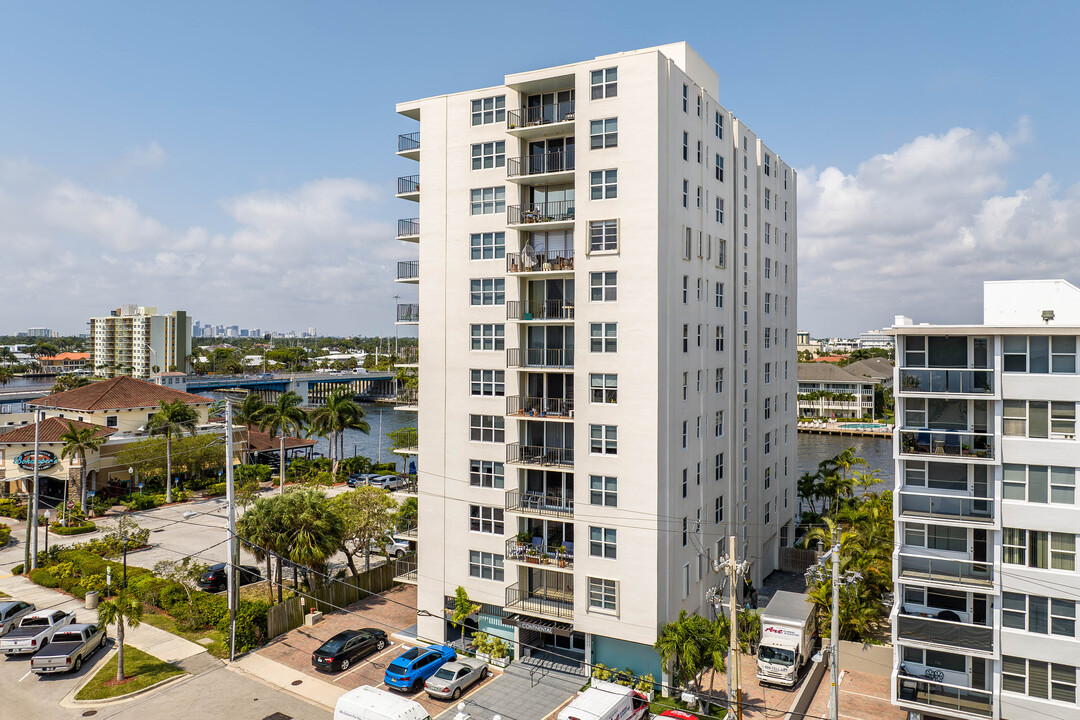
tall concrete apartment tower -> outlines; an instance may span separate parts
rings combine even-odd
[[[475,622],[484,631],[513,640],[516,656],[545,653],[662,676],[653,646],[659,627],[683,610],[713,616],[705,593],[719,582],[710,565],[733,533],[757,583],[777,566],[778,550],[792,538],[796,501],[796,176],[771,149],[718,102],[719,76],[684,42],[504,77],[500,86],[400,103],[397,112],[420,123],[419,131],[399,137],[399,156],[419,161],[419,174],[399,179],[399,197],[419,202],[418,217],[399,221],[399,240],[418,243],[419,263],[402,263],[398,279],[419,281],[418,305],[400,305],[398,322],[419,324],[419,571],[419,636],[440,641],[459,634],[442,612],[460,585],[483,608]]]
[[[110,315],[90,318],[91,367],[95,374],[106,377],[127,376],[145,379],[173,368],[185,371],[192,346],[192,320],[185,311],[176,311],[171,314],[158,314],[156,307],[144,307],[128,304],[114,310]]]
[[[1080,289],[1062,280],[984,283],[984,325],[917,325],[899,315],[895,327],[898,360],[894,386],[899,430],[894,439],[896,546],[894,558],[895,605],[891,619],[894,649],[893,702],[925,720],[1060,718],[1080,717],[1077,700],[1080,633],[1076,625],[1080,586],[1076,560],[1077,534],[1080,530],[1076,472],[1080,462],[1076,420],[1079,391],[1076,338],[1080,335]]]

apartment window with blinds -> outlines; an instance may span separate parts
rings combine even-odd
[[[590,526],[590,556],[595,557],[613,559],[617,558],[617,533],[616,529]]]
[[[1074,666],[1005,655],[1002,659],[1002,691],[1026,695],[1030,697],[1052,700],[1072,704],[1076,704],[1077,670]]]
[[[617,251],[618,247],[618,224],[616,220],[601,220],[599,221],[590,221],[589,226],[589,252]]]
[[[591,393],[590,397],[592,403],[613,404],[617,403],[617,374],[590,374],[590,389]]]
[[[611,425],[589,425],[590,439],[590,451],[592,454],[611,455],[616,455],[618,451],[617,434],[617,426]]]
[[[588,579],[589,605],[590,609],[596,609],[615,612],[617,609],[617,582],[613,580],[589,577]]]
[[[1035,503],[1047,503],[1069,505],[1075,505],[1076,468],[1066,467],[1013,464],[1003,464],[1003,499],[1024,501]]]
[[[617,198],[617,169],[610,169],[606,170],[590,171],[590,199],[595,200]]]
[[[1003,352],[1004,356],[1003,369],[1006,372],[1041,374],[1051,373],[1072,374],[1076,372],[1076,336],[1005,336],[1003,340]]]
[[[596,353],[615,353],[617,350],[617,323],[590,323],[590,351]]]
[[[617,507],[617,478],[608,476],[590,475],[590,504],[611,507]]]
[[[1035,568],[1071,571],[1075,571],[1076,535],[1069,533],[1059,533],[1012,528],[1003,528],[1003,562],[1009,564],[1024,565]]]
[[[1004,592],[1002,600],[1003,627],[1041,634],[1051,634],[1066,637],[1075,637],[1076,629],[1076,600],[1063,599],[1009,592]]]

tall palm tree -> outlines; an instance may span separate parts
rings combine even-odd
[[[338,446],[343,438],[345,430],[352,429],[367,434],[371,431],[369,424],[363,419],[365,415],[361,407],[344,391],[336,391],[327,398],[324,405],[312,411],[310,415],[310,427],[318,434],[327,433],[332,463],[332,474],[336,476],[337,469],[343,454],[343,448]]]
[[[300,433],[307,424],[307,415],[301,407],[302,398],[292,390],[281,394],[274,403],[266,405],[258,411],[255,418],[260,430],[271,435],[279,434],[280,439],[279,454],[280,489],[284,491],[285,469],[285,437]]]
[[[340,515],[322,490],[306,489],[278,496],[282,514],[285,539],[287,543],[289,559],[298,564],[307,567],[312,571],[311,578],[316,584],[320,575],[325,573],[327,561],[341,548],[344,536],[344,524]]]
[[[247,509],[237,522],[237,532],[241,539],[246,542],[257,562],[266,562],[269,603],[274,604],[274,589],[272,560],[277,559],[278,591],[278,602],[282,601],[282,565],[281,554],[289,548],[280,544],[286,539],[280,523],[282,518],[280,498],[285,496],[260,497],[249,509]]]
[[[256,416],[259,410],[267,405],[260,395],[253,394],[248,394],[239,405],[234,407],[234,423],[245,426],[257,424],[257,420]]]
[[[166,457],[167,467],[166,490],[166,503],[171,503],[172,498],[171,487],[172,480],[171,467],[171,441],[174,434],[182,435],[186,432],[191,435],[195,434],[199,417],[198,412],[193,407],[178,399],[171,402],[159,401],[160,409],[153,415],[148,423],[148,428],[152,434],[164,434],[166,439]]]
[[[80,505],[85,509],[86,505],[86,456],[88,452],[95,452],[107,441],[107,436],[96,436],[97,428],[76,428],[70,420],[67,424],[67,430],[59,437],[64,444],[61,453],[61,458],[78,457],[80,462]]]
[[[676,620],[668,623],[662,627],[654,647],[664,663],[672,662],[673,671],[672,675],[674,684],[678,686],[686,685],[701,672],[706,661],[706,642],[707,634],[699,621],[710,624],[707,620],[695,615],[689,615],[683,609]],[[711,664],[713,659],[710,655],[707,661]]]
[[[50,391],[53,394],[55,394],[80,387],[88,386],[91,381],[87,378],[70,374],[65,374],[58,377]]]
[[[117,629],[118,660],[116,681],[121,682],[125,679],[124,664],[124,630],[125,624],[133,630],[140,625],[143,614],[143,607],[141,601],[133,594],[128,593],[126,589],[114,598],[100,603],[97,610],[98,614],[98,622],[106,625],[115,622]]]
[[[14,372],[10,368],[4,367],[0,367],[0,386],[8,384],[14,377]]]

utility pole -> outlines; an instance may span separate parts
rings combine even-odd
[[[237,594],[238,586],[236,574],[237,568],[238,552],[235,529],[235,496],[233,466],[233,446],[232,401],[227,398],[225,410],[226,448],[226,480],[228,515],[227,533],[228,537],[228,552],[229,556],[227,578],[228,605],[230,616],[230,661],[235,661],[235,638],[238,598]]]
[[[728,683],[728,717],[742,720],[740,661],[738,634],[738,580],[747,572],[749,565],[746,561],[738,562],[736,553],[737,537],[733,535],[728,538],[728,555],[720,556],[713,564],[714,572],[723,573],[729,586],[729,609],[730,631],[728,669],[727,673]],[[714,604],[719,604],[721,595],[710,589],[709,592],[715,600]]]
[[[28,551],[30,555],[27,567],[31,570],[37,569],[38,543],[38,519],[39,497],[40,439],[40,426],[43,416],[43,411],[35,409],[35,418],[34,450],[33,465],[33,483],[30,512],[27,519],[29,532]]]

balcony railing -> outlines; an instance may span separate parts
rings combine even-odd
[[[574,461],[574,448],[556,448],[540,446],[525,445],[518,443],[511,443],[506,446],[506,462],[511,463],[528,465],[573,467]]]
[[[416,522],[401,522],[397,527],[393,533],[393,537],[398,538],[402,538],[414,540],[418,539],[418,527]]]
[[[406,556],[400,559],[395,560],[395,573],[394,580],[398,582],[415,584],[418,580],[418,561],[415,553]]]
[[[410,261],[399,261],[397,264],[397,280],[419,279],[419,260],[412,260]]]
[[[412,133],[398,135],[398,152],[404,152],[418,150],[420,149],[420,132],[414,132]]]
[[[575,220],[575,200],[570,200],[527,204],[523,205],[510,205],[507,209],[507,225],[539,223],[571,221]]]
[[[522,108],[518,110],[512,110],[507,113],[507,129],[513,129],[571,121],[575,120],[575,101],[567,101],[566,102],[554,103]]]
[[[505,607],[517,611],[561,619],[573,619],[573,591],[550,587],[542,587],[529,591],[522,588],[518,582],[506,588],[505,595]]]
[[[419,218],[410,218],[408,219],[399,219],[398,222],[397,237],[399,238],[417,236],[420,234],[420,223]]]
[[[977,433],[947,430],[936,431],[925,429],[914,430],[902,429],[900,435],[901,454],[945,456],[976,458],[991,460],[994,458],[994,436],[987,433]]]
[[[897,639],[965,649],[965,650],[989,653],[993,651],[993,628],[966,623],[904,614],[899,614],[897,618]]]
[[[994,394],[994,372],[990,370],[938,369],[911,369],[901,368],[900,373],[900,391],[918,393],[988,394]]]
[[[571,569],[573,565],[573,551],[561,546],[552,546],[536,545],[511,538],[506,541],[505,554],[506,559],[528,564],[547,565],[552,565],[562,568]]]
[[[507,366],[516,367],[566,369],[573,368],[574,358],[574,349],[517,348],[509,348],[507,352]]]
[[[412,175],[399,177],[397,183],[397,194],[399,195],[416,193],[419,192],[419,175]]]
[[[397,365],[416,365],[419,361],[419,347],[406,347],[404,348],[400,348],[397,354]]]
[[[402,323],[419,323],[419,304],[397,304],[397,322]]]
[[[962,559],[948,559],[902,553],[898,555],[900,567],[899,578],[905,580],[950,583],[967,586],[975,586],[985,588],[993,586],[993,564]]]
[[[547,272],[573,271],[574,267],[573,249],[554,250],[534,251],[531,257],[524,252],[510,253],[506,256],[508,273]]]
[[[574,499],[564,498],[558,495],[512,489],[506,492],[505,499],[505,509],[509,511],[534,514],[552,517],[573,517],[574,511]]]
[[[396,398],[396,405],[401,406],[414,407],[418,407],[418,388],[403,388],[398,391]]]
[[[544,398],[521,396],[508,396],[506,414],[510,416],[531,417],[573,418],[574,409],[574,398]]]
[[[922,705],[965,713],[972,715],[988,717],[992,715],[993,699],[992,692],[965,687],[908,675],[898,675],[897,680],[897,697],[900,702],[905,703]]]
[[[571,301],[559,299],[542,301],[506,301],[507,319],[528,321],[533,320],[571,320],[574,316],[574,307]]]
[[[936,495],[900,492],[900,516],[906,518],[955,520],[968,522],[989,523],[994,522],[994,503],[992,499]]]
[[[575,155],[573,151],[558,151],[512,158],[507,159],[507,177],[529,176],[573,171],[575,167]]]

